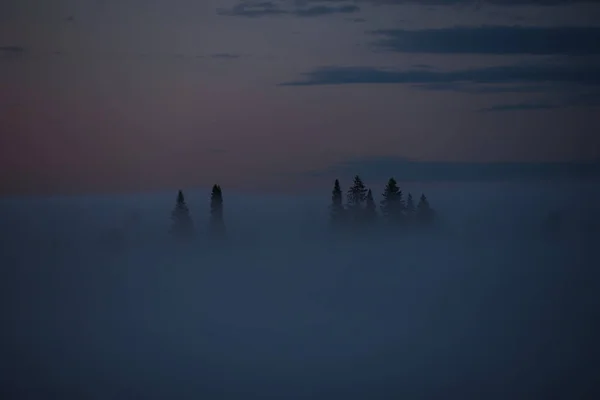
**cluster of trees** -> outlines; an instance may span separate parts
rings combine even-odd
[[[346,194],[346,205],[343,201],[343,193],[338,179],[335,180],[332,196],[332,203],[330,207],[331,221],[335,228],[348,227],[363,227],[375,224],[382,219],[391,226],[401,226],[413,224],[427,225],[433,223],[435,216],[435,212],[430,206],[426,196],[422,194],[416,207],[412,196],[409,192],[405,202],[403,193],[394,178],[390,178],[383,192],[383,199],[380,205],[381,219],[371,190],[366,187],[361,178],[357,174]],[[174,208],[171,214],[172,224],[170,232],[177,238],[191,238],[195,232],[194,224],[183,193],[179,190]],[[212,187],[210,206],[209,235],[217,239],[225,237],[226,232],[223,214],[223,196],[221,187],[216,184]]]
[[[194,224],[183,193],[180,189],[176,200],[176,204],[171,214],[172,225],[170,231],[176,238],[183,239],[191,238],[195,232]],[[221,187],[216,184],[212,187],[211,195],[209,228],[209,232],[212,237],[219,238],[223,238],[226,232],[223,215],[223,197]]]
[[[331,222],[336,227],[364,227],[376,223],[380,217],[378,213],[371,189],[367,188],[361,178],[357,174],[346,194],[346,205],[343,204],[343,193],[338,179],[335,180],[332,196],[332,203],[330,207]],[[381,214],[384,221],[391,226],[399,226],[417,223],[423,225],[431,224],[435,218],[435,213],[424,194],[422,194],[416,207],[411,193],[408,194],[405,202],[403,193],[394,178],[390,178],[383,192],[383,199],[380,204]]]

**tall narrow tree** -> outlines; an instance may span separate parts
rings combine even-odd
[[[222,238],[225,234],[225,227],[223,215],[223,199],[221,187],[219,185],[215,184],[212,189],[211,193],[210,212],[210,217],[209,226],[210,232],[213,237]]]
[[[336,179],[334,185],[331,198],[332,202],[330,208],[330,215],[332,224],[337,227],[341,226],[343,222],[345,210],[343,205],[342,192],[338,179]]]
[[[347,204],[350,215],[354,222],[360,221],[362,214],[363,205],[366,200],[368,191],[365,186],[361,178],[357,174],[353,181],[353,185],[348,189],[347,196]]]
[[[348,190],[347,195],[347,203],[350,208],[355,207],[361,207],[366,200],[367,195],[368,191],[365,186],[361,178],[358,175],[354,177],[353,184]]]
[[[413,221],[415,216],[416,210],[413,198],[411,193],[408,193],[406,205],[405,210],[405,214],[408,221],[408,222],[412,222]]]
[[[367,193],[366,200],[366,204],[364,212],[364,218],[366,223],[370,225],[371,224],[372,224],[376,221],[377,217],[377,207],[373,198],[372,192],[370,188]]]
[[[421,223],[427,225],[433,222],[434,215],[434,211],[430,206],[429,202],[423,193],[420,198],[419,202],[417,206],[417,220]]]
[[[170,231],[176,238],[190,238],[194,232],[193,222],[191,218],[188,206],[187,206],[183,192],[179,190],[176,201],[176,204],[171,214],[172,226]]]
[[[404,204],[402,191],[399,188],[394,178],[390,178],[384,190],[383,199],[381,202],[381,209],[384,216],[389,223],[397,224],[401,222],[405,206]]]

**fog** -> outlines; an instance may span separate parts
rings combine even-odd
[[[417,196],[424,190],[440,218],[434,230],[376,231],[340,235],[329,230],[329,188],[307,196],[262,196],[224,191],[224,214],[228,238],[223,244],[207,237],[210,189],[184,190],[197,233],[190,243],[178,243],[169,235],[170,217],[177,192],[131,195],[9,198],[0,199],[0,287],[2,331],[0,354],[2,399],[78,398],[83,399],[450,399],[587,398],[600,390],[593,380],[600,375],[599,351],[600,323],[600,250],[600,191],[596,183],[399,185]],[[559,211],[565,222],[551,236],[543,228],[549,213]]]

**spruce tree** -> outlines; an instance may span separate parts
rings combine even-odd
[[[188,238],[192,236],[194,231],[193,222],[191,218],[190,213],[185,200],[183,192],[179,190],[176,201],[176,204],[171,214],[172,226],[170,231],[175,237],[180,238]]]
[[[371,189],[369,189],[367,193],[366,200],[366,206],[364,212],[365,221],[367,224],[371,224],[375,222],[377,218],[377,207],[374,201]]]
[[[419,202],[417,206],[417,218],[420,223],[425,224],[430,224],[433,220],[434,216],[434,212],[429,203],[425,195],[423,193],[420,198]]]
[[[384,190],[383,199],[381,202],[381,209],[384,216],[390,223],[397,223],[401,222],[405,208],[402,191],[399,188],[394,178],[390,178]]]
[[[360,177],[356,175],[353,181],[353,185],[349,189],[347,193],[347,200],[348,210],[355,223],[358,222],[362,213],[363,204],[364,204],[367,198],[367,193],[368,191]]]
[[[219,185],[215,184],[212,189],[211,194],[209,227],[211,235],[214,237],[220,238],[225,235],[225,227],[223,215],[223,200],[221,187]]]
[[[360,208],[366,200],[368,191],[360,177],[356,175],[353,181],[353,185],[349,189],[347,193],[347,203],[350,208],[355,207]]]
[[[342,192],[338,179],[336,179],[334,185],[332,192],[332,203],[330,208],[331,223],[338,227],[342,224],[345,210],[343,205]]]
[[[408,221],[411,222],[414,220],[415,212],[416,214],[416,209],[414,203],[413,198],[411,193],[408,193],[406,205],[405,210],[405,214],[407,218]]]

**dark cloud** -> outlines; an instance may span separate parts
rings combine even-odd
[[[551,64],[538,64],[526,65],[517,65],[499,66],[467,69],[451,71],[437,71],[418,69],[401,71],[387,70],[369,67],[325,67],[317,68],[304,74],[305,80],[286,82],[279,85],[284,86],[337,85],[346,84],[431,84],[437,85],[456,84],[544,84],[548,83],[561,84],[600,85],[600,70],[597,65],[591,64],[576,65],[570,64],[565,65]]]
[[[347,19],[350,21],[356,23],[362,23],[366,22],[366,19],[362,18],[355,18],[351,19]]]
[[[482,26],[480,27],[457,27],[438,29],[414,30],[379,30],[368,32],[382,38],[373,43],[374,48],[403,53],[490,54],[577,55],[593,55],[600,54],[600,27],[533,27],[511,26]]]
[[[411,85],[419,89],[435,91],[448,91],[461,93],[476,94],[511,93],[526,93],[547,92],[549,88],[542,83],[533,85],[521,84],[513,85],[507,84],[479,84],[457,82],[453,83],[444,83],[422,84]]]
[[[478,7],[484,5],[505,6],[509,7],[514,6],[561,6],[579,3],[598,3],[598,0],[353,0],[353,2],[360,3],[367,3],[375,5],[396,5],[417,4],[427,6],[466,6],[470,5]],[[344,3],[348,0],[296,0],[295,2],[300,4],[315,3]]]
[[[571,98],[567,100],[567,104],[571,106],[582,106],[591,107],[600,106],[600,91],[594,91],[578,95]]]
[[[304,9],[297,9],[291,12],[291,14],[301,17],[310,17],[326,15],[335,14],[343,14],[354,13],[360,11],[360,8],[354,5],[347,5],[338,7],[323,6],[319,6],[311,7]]]
[[[372,157],[347,160],[324,169],[310,171],[308,175],[328,177],[332,176],[346,179],[358,174],[367,181],[385,180],[392,176],[403,182],[415,181],[419,182],[444,181],[516,181],[546,179],[600,178],[600,163],[480,163],[458,162],[432,162],[416,161],[401,157]]]
[[[9,54],[20,54],[24,52],[25,48],[21,46],[13,45],[7,45],[5,46],[0,46],[0,53]]]
[[[516,104],[506,104],[496,105],[488,108],[484,108],[479,110],[481,112],[491,112],[514,111],[542,110],[554,109],[562,107],[558,104],[542,103],[518,103]]]
[[[279,15],[283,15],[289,12],[281,8],[273,2],[243,2],[236,5],[229,9],[218,9],[217,12],[219,15],[232,16],[257,17]]]
[[[544,110],[571,107],[593,107],[600,106],[600,91],[596,91],[572,96],[565,96],[561,101],[555,102],[525,102],[513,104],[501,104],[478,110],[481,112],[498,112],[517,111]]]
[[[231,16],[248,17],[253,18],[269,16],[281,16],[283,15],[301,17],[314,17],[337,14],[348,14],[360,11],[359,7],[355,5],[339,5],[341,6],[318,5],[306,7],[301,7],[283,8],[274,2],[270,1],[262,2],[248,2],[246,1],[236,5],[229,9],[221,9],[217,10],[218,15]]]
[[[211,58],[218,59],[236,59],[241,57],[241,56],[237,54],[227,53],[214,53],[216,54],[211,54]]]

